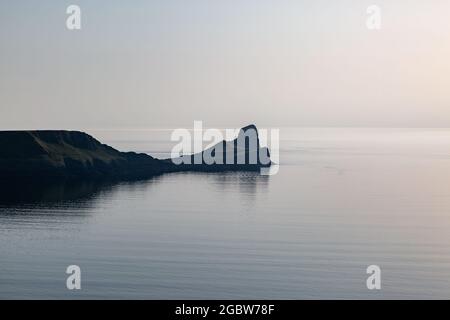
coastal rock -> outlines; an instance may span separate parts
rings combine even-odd
[[[267,148],[260,148],[257,130],[254,124],[241,129],[239,137],[232,141],[225,141],[221,143],[222,149],[216,145],[208,150],[204,150],[200,155],[188,155],[193,159],[198,156],[202,159],[201,163],[184,163],[178,164],[172,159],[160,160],[146,154],[140,154],[132,152],[121,152],[107,145],[100,142],[88,134],[77,131],[0,131],[0,179],[116,179],[132,180],[149,178],[163,173],[185,171],[201,171],[208,172],[227,171],[258,170],[264,166],[270,166],[270,155]],[[206,154],[223,159],[223,163],[207,164],[204,160]],[[234,163],[226,163],[227,152],[234,152]],[[245,145],[238,143],[239,138],[243,138]],[[222,154],[215,154],[215,150],[223,150]],[[250,138],[251,134],[256,135],[256,141]],[[237,161],[239,159],[245,159],[244,163]],[[247,133],[249,137],[244,137]]]

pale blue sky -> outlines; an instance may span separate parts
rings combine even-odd
[[[340,1],[320,0],[298,1],[268,0],[216,1],[211,0],[117,1],[84,0],[74,1],[10,1],[0,0],[0,129],[47,128],[77,129],[167,127],[192,126],[194,120],[203,120],[206,126],[236,127],[250,123],[265,126],[353,126],[450,127],[450,2],[446,0],[399,0],[381,1],[347,0]],[[68,31],[65,26],[66,6],[77,3],[82,9],[82,31]],[[366,9],[373,3],[382,8],[382,30],[370,32],[366,27]]]

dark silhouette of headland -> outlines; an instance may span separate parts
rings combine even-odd
[[[269,150],[265,148],[261,148],[257,130],[254,124],[241,129],[237,138],[232,141],[224,141],[198,154],[183,156],[177,159],[158,159],[146,154],[131,152],[121,152],[107,145],[100,142],[86,133],[75,131],[0,131],[0,179],[16,180],[21,179],[39,180],[44,179],[102,179],[125,180],[137,180],[150,178],[165,173],[185,171],[210,172],[237,171],[256,171],[271,165]],[[206,154],[214,157],[215,162],[211,163],[204,160]],[[262,162],[262,157],[270,160]]]

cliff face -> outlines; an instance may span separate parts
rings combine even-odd
[[[145,179],[162,173],[180,171],[214,171],[237,170],[256,170],[260,168],[260,164],[252,164],[208,165],[203,162],[199,164],[185,164],[175,165],[171,159],[163,160],[156,159],[148,155],[131,152],[124,153],[100,142],[86,133],[75,131],[2,131],[0,135],[0,179],[15,179],[22,178],[41,179],[64,178],[96,179],[100,178],[123,179]],[[250,146],[245,148],[244,153],[249,153]],[[236,144],[232,142],[223,142],[224,146],[231,143]]]
[[[169,159],[170,162],[175,163],[182,161],[184,162],[178,166],[177,170],[190,171],[206,171],[210,172],[223,171],[257,171],[262,167],[266,167],[270,166],[270,154],[268,148],[264,147],[260,147],[260,142],[257,128],[253,124],[240,129],[237,139],[230,141],[223,141],[197,154],[185,156],[173,159]]]

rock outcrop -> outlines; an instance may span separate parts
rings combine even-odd
[[[103,144],[88,134],[76,131],[0,131],[0,179],[124,179],[129,180],[144,179],[164,173],[182,171],[223,171],[258,170],[264,166],[270,166],[270,156],[267,148],[260,148],[258,134],[255,126],[251,125],[242,129],[238,138],[233,141],[225,141],[204,151],[200,154],[185,156],[181,159],[168,159],[162,160],[154,158],[150,155],[131,152],[121,152],[107,145]],[[227,161],[227,153],[233,152],[233,162]],[[204,160],[213,158],[214,162]],[[256,131],[256,142],[254,139]]]

